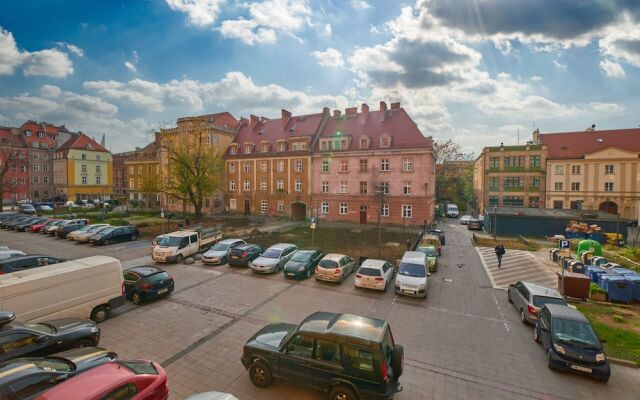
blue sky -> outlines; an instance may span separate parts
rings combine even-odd
[[[28,118],[64,124],[99,138],[105,132],[109,146],[119,152],[148,142],[152,128],[174,123],[177,117],[229,110],[237,117],[253,114],[276,118],[283,107],[298,113],[319,112],[324,106],[343,108],[366,102],[376,108],[379,101],[399,99],[426,135],[442,141],[452,137],[470,152],[498,142],[513,143],[527,139],[535,126],[546,132],[584,129],[594,123],[600,129],[639,127],[640,123],[640,3],[636,0],[408,0],[404,3],[368,0],[265,0],[254,2],[228,0],[32,1],[0,2],[0,125],[16,126]]]

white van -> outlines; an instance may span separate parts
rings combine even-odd
[[[395,293],[409,296],[427,298],[428,275],[427,270],[427,259],[425,253],[414,251],[405,252],[399,265],[395,280]]]
[[[0,309],[13,311],[18,319],[24,322],[37,322],[62,318],[89,318],[99,323],[107,319],[111,310],[124,304],[123,270],[119,260],[106,256],[94,256],[86,258],[26,270],[4,275],[0,278]]]
[[[457,205],[452,203],[446,205],[446,216],[452,218],[457,218],[459,215],[459,210]]]

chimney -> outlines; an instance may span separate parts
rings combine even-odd
[[[369,110],[369,106],[365,103],[361,104],[362,114],[365,119],[368,118]]]
[[[401,109],[400,108],[400,102],[395,102],[390,104],[390,109],[395,110]]]
[[[291,118],[291,112],[288,111],[284,109],[281,109],[281,122],[282,128],[286,127],[286,126]]]
[[[161,133],[162,132],[156,131],[154,133],[154,142],[156,143],[160,143]]]
[[[537,129],[533,131],[532,138],[532,142],[535,144],[540,144],[540,131],[537,127]]]
[[[356,115],[357,113],[357,107],[352,107],[350,108],[346,108],[345,111],[345,115]]]
[[[259,119],[258,117],[254,115],[250,115],[250,128],[252,128],[252,129],[256,127],[258,123]]]
[[[341,113],[341,111],[337,109],[335,111],[334,109],[333,116],[336,117],[340,117]]]
[[[328,107],[324,107],[323,110],[323,114],[328,114],[330,113],[330,109]]]
[[[380,103],[380,110],[383,114],[385,113],[387,109],[387,105],[386,102],[382,101]]]

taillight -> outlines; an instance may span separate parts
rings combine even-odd
[[[537,310],[534,306],[530,305],[528,305],[528,310],[529,314],[533,315],[537,315],[538,311]]]
[[[319,272],[319,267],[316,267],[315,270],[315,272]]]
[[[169,275],[169,280],[172,281],[174,280],[173,276]]]
[[[334,271],[334,274],[340,274],[341,272],[342,271],[338,268],[337,267]]]
[[[360,274],[356,274],[356,278],[362,278],[362,275]]]
[[[376,276],[375,281],[382,281],[385,279],[382,277],[377,277]]]
[[[141,289],[146,290],[152,289],[150,288],[153,287],[149,284],[145,284],[147,283],[141,285]]]
[[[241,257],[246,257],[248,256],[248,252],[244,251],[241,255]]]
[[[388,378],[388,374],[387,367],[385,361],[381,361],[380,365],[381,375],[382,373],[382,378],[385,382]]]

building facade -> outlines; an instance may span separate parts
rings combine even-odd
[[[125,196],[127,189],[127,181],[125,165],[125,161],[132,152],[124,152],[122,153],[117,153],[112,155],[113,161],[114,190],[114,196],[118,197]]]
[[[12,205],[21,200],[27,200],[29,195],[29,157],[28,150],[21,131],[17,128],[10,128],[0,127],[0,170],[2,173],[2,188],[0,191],[3,205]]]
[[[547,145],[539,143],[534,136],[534,140],[525,145],[485,147],[474,163],[473,177],[474,195],[476,199],[479,212],[497,207],[508,207],[545,208],[545,177],[547,153]]]
[[[57,145],[57,138],[60,132],[68,132],[64,126],[59,127],[45,122],[28,121],[19,128],[22,134],[29,152],[29,198],[36,201],[41,200],[49,200],[55,198],[55,191],[53,181],[53,152]]]
[[[125,192],[129,201],[136,202],[148,207],[158,208],[161,204],[161,179],[160,168],[159,145],[159,138],[160,134],[157,133],[154,141],[143,148],[138,148],[134,151],[127,154],[124,161],[124,168],[126,187]]]
[[[381,102],[379,110],[370,111],[368,104],[362,104],[360,114],[356,108],[346,108],[344,116],[337,109],[327,120],[313,148],[312,163],[312,215],[328,221],[343,221],[363,224],[377,222],[379,215],[382,223],[401,224],[421,224],[425,221],[432,221],[435,204],[435,161],[432,138],[426,139],[399,103],[392,103],[388,109],[385,102]]]

